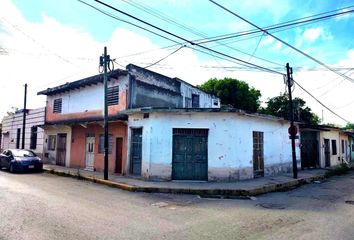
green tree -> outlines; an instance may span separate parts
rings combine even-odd
[[[275,116],[282,117],[289,120],[290,118],[289,103],[289,99],[287,94],[283,94],[276,97],[270,98],[267,102],[267,107],[261,109],[260,112],[266,114],[274,115]],[[294,113],[294,120],[312,124],[320,124],[320,119],[310,108],[306,106],[306,102],[302,99],[297,97],[293,99]]]
[[[343,128],[348,129],[354,129],[354,123],[347,123],[345,127]]]
[[[246,82],[231,78],[218,79],[214,78],[209,80],[201,85],[197,86],[200,89],[206,92],[214,95],[220,98],[222,105],[231,105],[232,107],[252,112],[256,112],[259,108],[260,104],[260,99],[261,95],[260,91],[253,88],[249,86]]]

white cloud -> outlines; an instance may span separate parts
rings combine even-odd
[[[323,33],[323,29],[321,28],[309,28],[311,29],[306,29],[303,34],[303,38],[310,41],[314,41],[318,39],[321,35]]]

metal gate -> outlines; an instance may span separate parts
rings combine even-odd
[[[301,165],[302,169],[305,168],[314,168],[319,167],[319,146],[317,138],[317,132],[302,132],[301,135]]]
[[[57,140],[58,138],[57,145],[56,163],[56,165],[65,166],[66,152],[66,142],[67,134],[63,133],[61,133],[57,135]]]
[[[131,174],[136,175],[141,175],[142,155],[142,128],[138,128],[136,129],[131,129],[131,145],[130,143],[131,149],[131,158],[130,156],[131,162],[131,167],[130,165]]]
[[[263,177],[264,175],[264,149],[263,132],[259,132],[255,131],[253,133],[253,161],[254,177]]]
[[[172,180],[208,180],[208,129],[173,129],[173,146],[172,169]]]

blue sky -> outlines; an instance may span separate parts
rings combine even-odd
[[[36,90],[96,73],[97,59],[104,45],[108,46],[111,57],[117,57],[123,67],[130,62],[142,66],[157,60],[179,47],[156,51],[130,58],[119,59],[118,57],[152,49],[156,49],[174,44],[168,41],[122,22],[112,19],[77,1],[69,0],[56,1],[40,0],[25,1],[21,0],[0,0],[1,13],[0,42],[11,53],[6,56],[0,56],[0,60],[9,65],[9,58],[26,59],[27,76],[37,76],[39,84],[33,84],[32,92],[35,97]],[[214,49],[253,63],[283,71],[282,67],[287,61],[298,71],[295,75],[302,84],[329,107],[337,108],[345,118],[354,121],[354,116],[348,113],[349,108],[354,106],[354,99],[349,92],[339,99],[337,95],[354,88],[354,83],[344,82],[333,73],[319,70],[319,65],[274,40],[270,37],[260,36],[240,41],[230,40],[221,45],[217,42],[204,45]],[[200,39],[201,35],[214,36],[253,29],[253,27],[233,16],[206,0],[157,0],[153,1],[131,0],[105,0],[104,2],[188,39]],[[354,22],[351,14],[344,17],[327,20],[274,33],[278,37],[295,46],[333,67],[340,68],[343,74],[348,67],[353,67],[354,56]],[[185,48],[151,69],[167,75],[180,77],[194,84],[199,84],[213,77],[234,77],[245,81],[262,91],[263,102],[285,90],[281,79],[277,76],[251,71],[226,71],[223,67],[232,67],[238,65]],[[251,0],[247,1],[218,1],[218,2],[258,25],[262,27],[354,5],[354,1],[331,1],[315,0],[311,1]],[[130,4],[137,4],[197,31],[199,35],[187,31],[138,9]],[[321,116],[323,108],[298,89],[293,93],[304,98],[317,114]],[[7,76],[4,72],[2,77],[12,78],[12,84],[4,86],[10,89],[20,86],[25,82],[24,77]],[[82,0],[121,18],[137,23],[121,14],[114,12],[91,0]],[[58,69],[54,75],[38,77],[38,72],[44,69],[37,66],[44,62],[46,70]],[[268,63],[241,53],[238,50],[281,64],[281,66]],[[343,121],[333,116],[329,113],[325,113],[327,121],[343,124]],[[43,105],[43,98],[33,97],[33,107]],[[10,105],[6,104],[0,110],[2,115]],[[348,71],[348,76],[354,71]]]

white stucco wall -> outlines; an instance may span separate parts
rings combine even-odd
[[[287,121],[279,121],[241,115],[234,113],[150,113],[148,118],[144,119],[142,114],[134,114],[129,116],[128,128],[137,127],[143,127],[142,168],[142,174],[144,177],[161,178],[166,180],[171,179],[172,165],[172,134],[173,128],[200,128],[209,129],[208,144],[208,180],[223,180],[244,179],[253,177],[253,131],[259,131],[264,132],[264,153],[265,173],[270,175],[277,172],[282,166],[290,168],[292,159],[291,154],[291,145],[287,130],[289,126]],[[299,150],[297,146],[297,158],[300,159]]]
[[[72,131],[70,126],[62,125],[56,125],[50,126],[52,125],[47,125],[46,127],[45,125],[44,136],[44,156],[46,153],[49,157],[44,157],[44,161],[51,164],[56,164],[56,160],[57,146],[58,141],[56,137],[56,143],[55,150],[48,150],[48,142],[49,142],[48,138],[49,135],[53,135],[57,136],[57,134],[62,133],[67,133],[66,146],[65,166],[69,167],[70,165],[70,157],[71,147],[72,135]]]
[[[49,104],[52,108],[53,106],[54,99],[62,98],[62,114],[77,113],[103,109],[104,104],[103,91],[103,83],[99,83],[96,85],[86,86],[82,88],[50,96],[47,96],[47,100]],[[108,87],[115,86],[119,85],[119,93],[127,90],[128,86],[128,76],[122,76],[117,79],[111,79],[108,83]]]
[[[23,117],[23,113],[18,113],[13,115],[4,117],[2,121],[2,144],[1,148],[4,149],[12,148],[16,148],[17,134],[17,129],[19,128],[21,129],[20,142],[20,149],[22,145]],[[33,109],[29,110],[26,116],[25,135],[25,143],[24,147],[30,150],[31,128],[33,126],[40,126],[44,125],[45,117],[45,108],[39,108],[37,109]],[[42,157],[43,150],[43,146],[44,132],[43,128],[39,127],[37,129],[37,140],[36,149],[31,149],[33,151]]]

